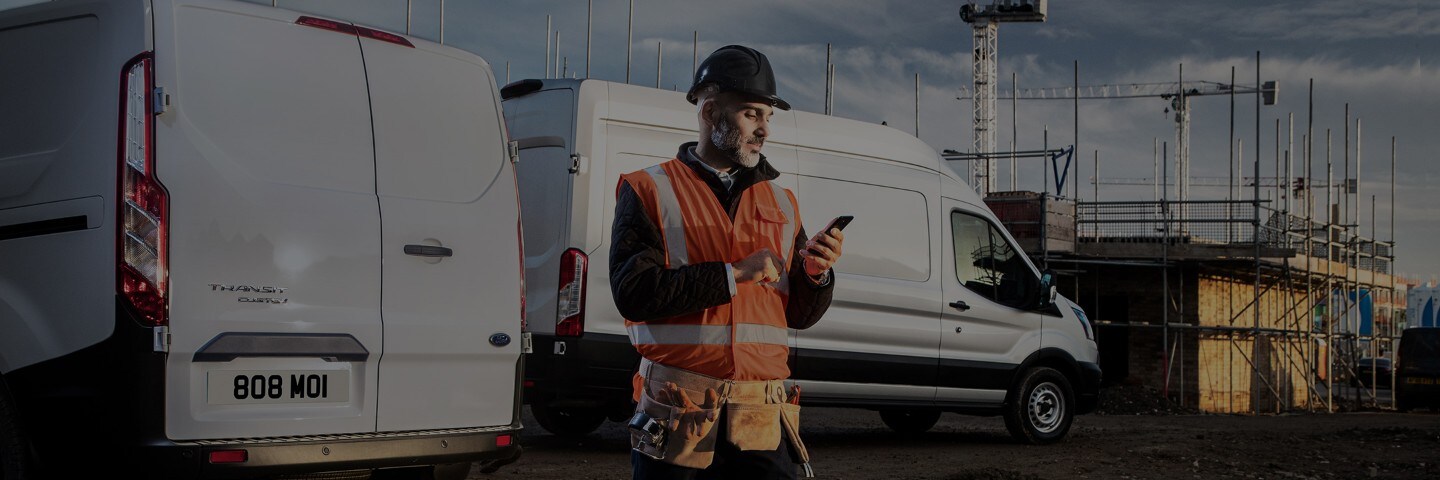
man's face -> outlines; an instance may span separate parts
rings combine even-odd
[[[746,168],[751,168],[758,164],[762,147],[768,135],[768,126],[774,110],[768,103],[746,101],[727,95],[721,95],[715,102],[714,128],[711,133],[711,143],[735,163]]]

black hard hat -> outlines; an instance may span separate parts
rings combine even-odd
[[[769,62],[765,55],[753,49],[737,45],[729,45],[718,49],[700,63],[687,97],[688,101],[693,104],[697,103],[696,92],[702,85],[709,83],[716,84],[721,91],[737,91],[767,99],[774,107],[790,111],[790,104],[777,96],[775,78]]]

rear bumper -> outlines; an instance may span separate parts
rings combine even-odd
[[[1080,384],[1076,386],[1077,405],[1079,414],[1086,414],[1095,411],[1098,407],[1100,386],[1103,376],[1099,364],[1086,362],[1077,362],[1081,373]]]
[[[1432,375],[1415,376],[1400,374],[1395,380],[1395,397],[1402,402],[1411,405],[1440,405],[1440,374]]]
[[[251,478],[288,474],[457,463],[506,458],[520,454],[517,444],[519,428],[515,426],[503,427],[343,435],[330,435],[260,439],[246,439],[158,443],[143,449],[142,455],[154,469],[163,470],[166,478],[196,478],[219,479]],[[245,450],[247,461],[234,463],[210,463],[209,458],[212,451]],[[507,435],[509,441],[497,442]]]
[[[587,333],[582,337],[557,337],[553,335],[535,333],[533,337],[533,353],[527,354],[525,360],[525,374],[524,403],[529,404],[540,403],[560,407],[605,408],[611,407],[629,409],[632,396],[631,381],[641,359],[625,335]]]
[[[247,478],[329,471],[419,466],[509,458],[519,453],[518,440],[520,407],[518,403],[508,425],[419,431],[209,440],[172,440],[165,435],[164,387],[165,354],[153,352],[153,331],[135,323],[121,304],[113,334],[101,343],[73,353],[0,376],[16,401],[22,431],[29,436],[42,478],[107,478],[132,472],[146,478]],[[209,453],[221,450],[246,450],[247,461],[230,464],[210,464]],[[496,439],[510,434],[508,445],[499,447]]]

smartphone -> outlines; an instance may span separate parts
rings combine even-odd
[[[849,215],[842,215],[831,220],[820,232],[828,232],[831,228],[843,230],[852,221],[854,217]]]
[[[829,232],[832,228],[842,230],[851,223],[854,217],[850,215],[844,215],[833,218],[820,232]],[[813,249],[807,249],[808,252],[815,255],[821,254]]]

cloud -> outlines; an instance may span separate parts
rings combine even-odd
[[[1423,37],[1440,35],[1440,10],[1431,5],[1422,8],[1420,2],[1408,1],[1383,1],[1357,2],[1346,0],[1317,1],[1258,7],[1254,11],[1219,9],[1215,23],[1222,29],[1230,28],[1237,33],[1252,37],[1339,43],[1357,40],[1404,37]]]
[[[1092,33],[1077,29],[1047,26],[1038,28],[1034,31],[1035,34],[1045,38],[1057,40],[1084,39],[1089,39],[1094,37]]]
[[[1388,220],[1389,137],[1397,136],[1397,238],[1402,259],[1417,271],[1440,272],[1440,254],[1423,251],[1440,228],[1428,207],[1440,203],[1440,171],[1429,167],[1427,158],[1439,149],[1440,61],[1431,47],[1440,32],[1440,3],[1426,0],[1329,0],[1162,2],[1093,0],[1050,3],[1050,19],[1044,24],[1006,25],[1001,33],[1000,78],[1004,89],[1013,71],[1022,87],[1068,86],[1073,80],[1073,59],[1079,59],[1081,85],[1176,81],[1182,63],[1186,78],[1227,82],[1234,65],[1239,83],[1254,83],[1255,51],[1263,49],[1262,79],[1280,81],[1280,104],[1261,108],[1258,146],[1254,97],[1238,97],[1235,115],[1236,143],[1243,143],[1241,176],[1252,175],[1258,157],[1263,175],[1274,175],[1277,119],[1281,120],[1281,148],[1302,151],[1309,112],[1308,81],[1314,78],[1315,158],[1318,176],[1323,170],[1325,129],[1331,130],[1336,177],[1344,170],[1345,104],[1350,104],[1351,156],[1362,158],[1362,190],[1380,195],[1378,213]],[[959,20],[954,1],[795,0],[784,2],[750,0],[722,3],[636,1],[632,83],[654,85],[656,42],[664,42],[663,88],[685,89],[689,83],[692,32],[698,31],[700,56],[730,42],[753,46],[768,54],[775,66],[782,95],[800,110],[823,111],[826,43],[831,43],[837,72],[835,114],[915,132],[915,74],[920,74],[919,130],[921,139],[936,148],[970,149],[972,104],[955,99],[960,87],[971,85],[971,28]],[[482,55],[500,70],[512,60],[515,79],[544,74],[545,14],[553,14],[572,72],[584,71],[585,2],[554,0],[493,0],[485,2],[448,2],[447,41]],[[1165,142],[1173,152],[1175,125],[1163,99],[1080,101],[1079,150],[1080,178],[1091,177],[1098,149],[1102,177],[1151,177],[1155,142]],[[1192,176],[1224,177],[1230,175],[1230,112],[1228,98],[1207,97],[1192,99]],[[627,6],[625,0],[595,0],[593,78],[624,82]],[[1018,149],[1041,149],[1046,125],[1051,148],[1076,143],[1072,101],[1021,102],[1017,108]],[[1040,189],[1045,178],[1040,160],[1018,164],[1019,188]],[[1099,191],[1104,199],[1149,199],[1151,186],[1107,186]],[[1012,135],[1010,105],[1000,101],[997,138],[1007,148]],[[403,8],[388,7],[386,15],[360,12],[354,17],[388,26],[403,18]],[[416,0],[417,12],[431,12],[438,0]],[[316,5],[325,0],[281,0],[281,4]],[[1224,196],[1223,189],[1196,189],[1199,195]],[[1295,141],[1290,141],[1289,115],[1295,114]],[[364,8],[381,8],[382,0],[364,0]],[[1003,162],[1001,180],[1009,186],[1008,162]],[[1085,198],[1094,194],[1087,182],[1079,190]],[[1357,120],[1364,127],[1361,142],[1354,131]]]
[[[1052,17],[1063,21],[1068,17],[1077,19],[1081,24],[1120,28],[1127,32],[1138,32],[1150,37],[1186,37],[1198,31],[1207,32],[1206,38],[1232,36],[1241,38],[1339,43],[1371,39],[1394,39],[1398,37],[1431,37],[1440,35],[1440,9],[1432,2],[1409,0],[1376,0],[1361,2],[1350,0],[1297,0],[1259,3],[1247,1],[1167,2],[1124,2],[1117,0],[1101,0],[1068,5],[1052,4]]]

